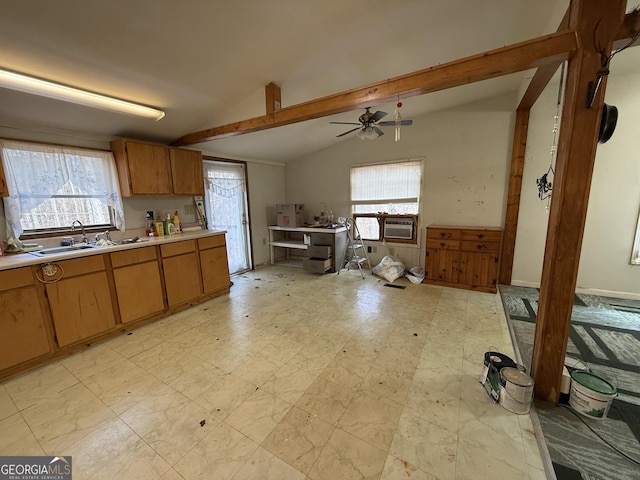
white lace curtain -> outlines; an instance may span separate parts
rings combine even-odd
[[[17,238],[25,231],[24,216],[28,214],[56,195],[79,195],[96,200],[112,209],[114,225],[122,231],[125,227],[124,212],[120,195],[115,161],[111,152],[4,140],[0,140],[0,152],[10,196],[3,199],[7,226],[7,236]]]

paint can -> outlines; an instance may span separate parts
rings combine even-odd
[[[588,371],[576,370],[571,373],[572,380],[569,401],[569,405],[577,412],[585,416],[592,418],[606,418],[612,401],[617,395],[617,388],[605,379]]]
[[[501,406],[512,413],[521,414],[528,414],[533,395],[534,381],[531,377],[519,369],[510,367],[506,367],[500,371],[501,381],[499,402]]]
[[[491,399],[495,402],[499,402],[500,371],[502,368],[509,367],[517,368],[517,364],[508,356],[496,351],[491,350],[484,353],[484,363],[482,372],[480,376],[480,382],[484,387]]]

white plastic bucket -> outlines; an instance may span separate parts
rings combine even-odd
[[[512,413],[521,414],[526,414],[530,411],[530,406],[533,395],[534,381],[531,377],[517,368],[507,367],[501,369],[500,374],[502,382],[500,386],[500,397],[499,401],[501,406]]]
[[[617,395],[617,388],[604,379],[590,372],[579,370],[571,372],[571,379],[572,377],[569,405],[577,412],[585,416],[592,418],[606,418],[612,401]]]

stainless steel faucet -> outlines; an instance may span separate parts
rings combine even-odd
[[[82,243],[88,244],[89,242],[85,232],[85,230],[83,225],[78,219],[74,220],[71,226],[71,230],[75,232],[75,227],[77,223],[80,227],[82,232]]]
[[[104,235],[106,240],[109,241],[111,241],[110,233],[108,230],[103,233],[100,233],[96,234],[95,239],[96,243],[100,240],[102,235]]]

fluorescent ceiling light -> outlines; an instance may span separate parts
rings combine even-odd
[[[153,108],[90,92],[9,71],[0,69],[0,87],[11,89],[64,101],[135,116],[153,119],[157,121],[165,116],[164,112]]]

